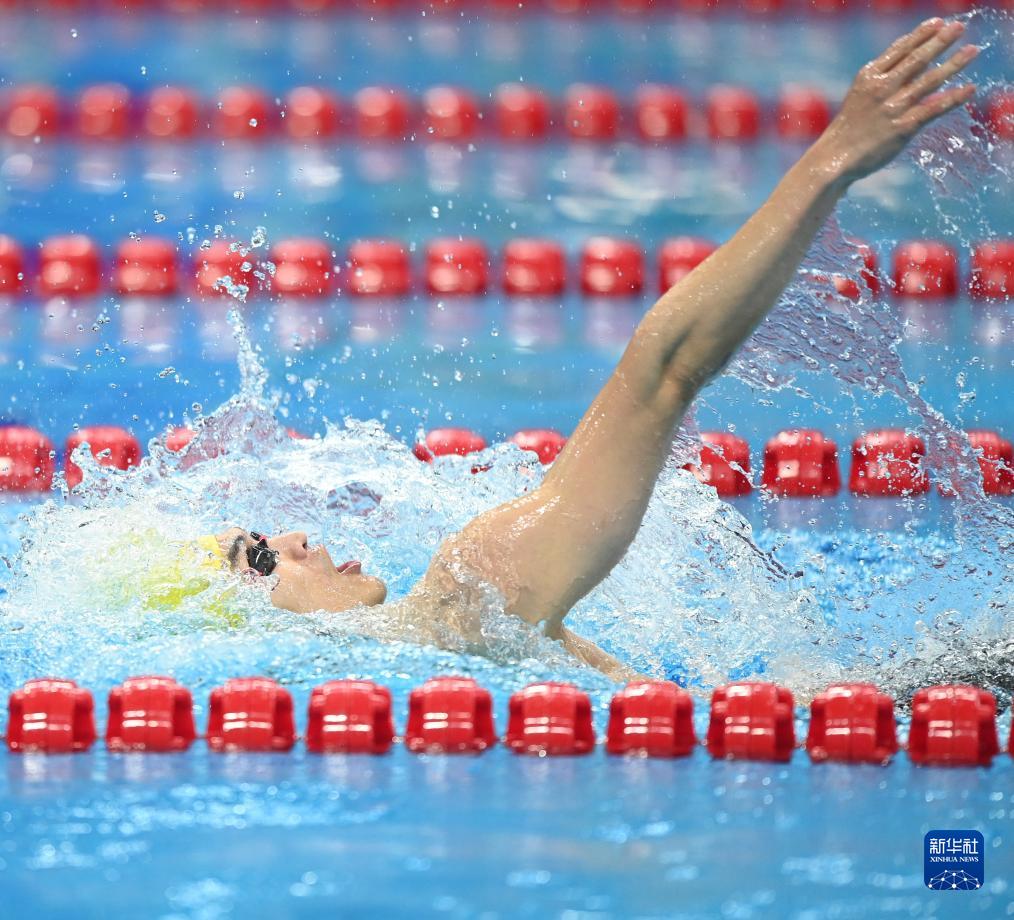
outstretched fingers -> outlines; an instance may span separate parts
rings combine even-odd
[[[930,122],[963,104],[973,97],[976,89],[975,84],[965,84],[930,96],[909,110],[900,122],[909,131],[914,133]]]
[[[943,20],[939,18],[932,18],[926,20],[909,33],[895,40],[878,58],[873,61],[871,66],[878,72],[885,73],[906,57],[914,50],[925,42],[944,26]]]
[[[921,74],[931,62],[956,41],[966,30],[961,22],[951,22],[940,29],[931,37],[913,50],[888,71],[887,75],[891,82],[900,86]]]
[[[915,103],[937,90],[949,79],[959,72],[979,54],[979,48],[974,45],[965,45],[943,62],[925,73],[916,80],[904,86],[897,95],[898,101],[905,103]]]

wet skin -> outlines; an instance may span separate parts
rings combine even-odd
[[[768,199],[731,239],[658,300],[639,325],[618,364],[537,490],[482,514],[444,542],[409,599],[423,616],[439,616],[464,634],[476,627],[468,612],[476,597],[466,583],[473,578],[499,590],[508,611],[559,639],[576,657],[618,679],[627,673],[620,663],[562,626],[568,611],[609,574],[635,537],[681,421],[696,394],[725,365],[772,308],[794,276],[811,242],[851,184],[890,163],[923,127],[973,97],[974,85],[943,86],[974,59],[979,49],[967,44],[935,66],[931,65],[964,34],[964,24],[933,18],[925,21],[860,70],[839,112],[825,132],[788,172]],[[323,547],[307,547],[305,533],[289,533],[267,540],[280,554],[273,600],[277,606],[302,613],[380,604],[387,594],[383,583],[351,566],[339,572]]]

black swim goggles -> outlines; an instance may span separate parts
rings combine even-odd
[[[249,566],[261,575],[267,576],[271,574],[277,566],[279,553],[269,548],[266,537],[256,532],[251,531],[250,536],[253,542],[247,549],[247,561]]]

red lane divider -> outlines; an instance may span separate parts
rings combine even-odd
[[[45,678],[28,681],[21,689],[10,694],[8,705],[9,716],[6,740],[10,750],[16,752],[70,753],[88,750],[96,739],[93,711],[94,707],[92,694],[87,689],[79,688],[74,681],[59,679]]]
[[[689,693],[672,683],[657,681],[643,681],[630,684],[612,697],[607,733],[606,748],[610,754],[638,754],[655,757],[680,757],[690,755],[698,744],[693,724],[693,701]]]
[[[523,450],[536,453],[542,464],[548,464],[553,462],[566,444],[567,438],[557,431],[550,429],[523,429],[512,435],[508,440]]]
[[[909,757],[916,764],[930,766],[989,766],[1000,749],[997,735],[995,698],[991,693],[974,687],[955,685],[946,685],[919,690],[913,698],[911,726],[908,747]]]
[[[335,680],[313,689],[309,703],[306,742],[307,750],[313,753],[356,753],[385,754],[393,744],[394,732],[390,690],[369,681]]]
[[[109,692],[106,746],[113,751],[132,751],[172,752],[187,750],[196,738],[192,698],[189,690],[181,686],[170,677],[138,677],[129,679]]]
[[[810,430],[790,430],[779,433],[765,445],[762,484],[773,494],[784,496],[814,496],[829,497],[838,493],[840,486],[836,444],[818,431]]]
[[[744,439],[726,432],[701,432],[701,444],[699,464],[686,464],[684,468],[694,473],[698,480],[707,485],[713,486],[720,497],[736,497],[749,494],[753,488],[747,475],[751,469],[750,465],[749,446]]]
[[[955,296],[958,288],[958,263],[956,251],[949,245],[939,241],[914,241],[900,244],[894,253],[893,278],[896,293],[901,296],[913,298],[938,298]]]
[[[558,100],[527,84],[507,83],[492,89],[488,105],[466,88],[446,85],[431,87],[415,98],[399,87],[367,86],[347,101],[325,85],[294,86],[279,99],[257,86],[225,86],[212,97],[203,97],[186,86],[163,86],[135,98],[122,84],[104,83],[85,87],[73,98],[62,98],[53,87],[29,83],[8,88],[0,97],[0,133],[22,143],[62,136],[92,143],[191,141],[203,138],[247,143],[278,139],[310,144],[351,137],[361,141],[469,143],[487,138],[517,142],[570,141],[612,143],[621,138],[653,144],[681,143],[693,137],[721,143],[749,143],[769,134],[794,143],[812,141],[829,125],[833,106],[824,93],[813,87],[787,85],[767,104],[749,87],[717,85],[697,101],[673,85],[646,84],[622,100],[612,88],[582,83],[570,85]],[[1014,93],[996,90],[985,99],[982,112],[983,125],[997,142],[1014,140]]]
[[[1000,751],[993,694],[970,686],[946,685],[921,689],[914,694],[908,748],[910,759],[920,766],[988,766]],[[869,684],[833,684],[813,699],[805,746],[813,762],[887,764],[898,750],[893,699]],[[705,744],[712,757],[787,762],[795,749],[794,704],[789,689],[764,682],[738,682],[714,689]],[[470,677],[436,676],[410,692],[404,741],[408,750],[419,753],[480,753],[497,744],[491,694]],[[604,749],[610,754],[671,758],[692,755],[698,744],[693,723],[693,702],[687,691],[670,682],[638,680],[613,694]],[[180,752],[189,748],[196,737],[191,693],[169,677],[133,677],[109,693],[106,739],[110,751]],[[387,753],[395,740],[390,690],[369,680],[331,680],[312,690],[307,711],[305,744],[310,753]],[[12,752],[64,753],[88,750],[96,739],[92,694],[69,679],[33,679],[9,695],[6,744]],[[291,694],[269,678],[230,679],[210,692],[206,742],[213,751],[289,751],[297,741]],[[511,695],[504,745],[517,753],[556,757],[589,753],[596,744],[590,696],[569,683],[545,682],[530,685]],[[1007,748],[1014,755],[1014,730]]]
[[[33,292],[46,297],[94,297],[104,293],[157,297],[193,292],[203,297],[226,296],[335,297],[343,290],[352,296],[402,298],[419,289],[433,296],[480,295],[489,292],[494,261],[498,262],[497,282],[508,296],[560,296],[571,282],[584,295],[598,297],[631,297],[643,294],[646,253],[639,241],[597,236],[586,240],[578,254],[575,275],[568,280],[568,259],[561,244],[551,240],[520,238],[507,242],[495,261],[481,240],[445,238],[428,241],[417,275],[407,244],[392,240],[359,240],[340,254],[329,240],[312,238],[281,239],[269,252],[238,241],[214,240],[190,255],[179,250],[177,242],[157,237],[124,240],[116,247],[108,280],[103,269],[104,254],[94,240],[82,234],[49,237],[40,244],[36,271],[17,240],[0,235],[0,296],[12,297]],[[909,298],[953,297],[959,292],[959,268],[955,249],[939,241],[925,240],[900,244],[893,255],[892,295]],[[978,243],[971,254],[968,293],[975,299],[1007,300],[1014,295],[1014,239]],[[662,241],[657,250],[658,289],[663,293],[683,279],[715,250],[716,243],[691,237],[676,237]],[[847,297],[858,298],[865,287],[874,296],[880,292],[876,255],[868,245],[856,244],[862,266],[857,276],[841,274],[817,278]]]
[[[43,492],[51,489],[55,466],[53,443],[44,435],[28,426],[13,425],[0,428],[0,491],[29,492]]]
[[[554,755],[579,755],[591,752],[595,744],[590,697],[569,683],[547,682],[532,685],[512,695],[509,702],[509,720],[504,742],[507,747],[517,754]]]
[[[429,430],[423,442],[416,443],[413,448],[413,452],[418,459],[430,463],[437,457],[454,455],[463,456],[486,449],[488,443],[482,436],[468,429],[460,428],[442,428]]]
[[[886,429],[863,434],[853,442],[849,490],[860,496],[903,496],[923,494],[929,490],[929,477],[923,465],[925,445],[921,439],[900,429]],[[782,431],[765,444],[762,484],[766,491],[777,496],[828,497],[838,494],[840,486],[836,445],[819,431],[806,429]],[[43,492],[51,489],[55,464],[54,444],[44,434],[26,425],[0,425],[0,491]],[[699,462],[683,466],[724,498],[750,494],[750,447],[744,439],[726,432],[702,432]],[[135,435],[117,426],[88,426],[68,436],[65,448],[65,472],[70,489],[81,483],[81,469],[70,459],[74,449],[87,440],[100,465],[125,470],[139,464],[144,451]],[[994,430],[971,430],[967,434],[972,449],[977,452],[983,490],[987,495],[1014,496],[1014,445]],[[482,435],[468,428],[433,428],[411,449],[418,459],[431,463],[437,456],[466,456],[487,449],[488,443]],[[554,429],[534,428],[517,430],[507,441],[536,454],[542,464],[552,463],[567,443],[567,437]],[[194,430],[177,425],[163,435],[164,448],[175,453],[184,450],[194,438]],[[940,485],[941,493],[952,498],[955,492]],[[289,428],[290,437],[306,437]]]
[[[137,439],[124,429],[114,426],[93,426],[83,428],[68,437],[66,444],[65,473],[68,487],[72,489],[81,483],[83,476],[81,469],[72,459],[72,451],[83,443],[88,443],[92,454],[101,466],[124,470],[139,464],[142,456],[142,449]]]
[[[929,480],[922,462],[926,452],[925,444],[921,438],[899,429],[885,429],[865,434],[855,440],[852,449],[852,463],[848,487],[854,494],[864,496],[906,496],[926,493],[929,489]]]
[[[755,682],[740,682],[716,689],[712,695],[711,712],[706,742],[709,753],[715,758],[780,761],[790,761],[795,744],[793,696],[788,689],[767,683]]]
[[[211,691],[209,702],[209,715],[207,733],[208,746],[214,751],[251,751],[263,752],[291,750],[295,743],[295,732],[292,697],[289,692],[268,678],[252,677],[232,679]]]
[[[823,693],[815,697],[811,705],[811,717],[806,743],[807,751],[814,762],[832,761],[886,764],[898,750],[893,699],[869,684],[841,684],[831,686]]]
[[[479,753],[496,744],[497,738],[494,727],[491,694],[470,677],[434,677],[411,692],[405,738],[406,747],[414,753]]]

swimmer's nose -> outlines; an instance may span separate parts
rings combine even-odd
[[[305,532],[290,532],[268,539],[269,547],[296,559],[304,559],[308,554],[308,538]]]

